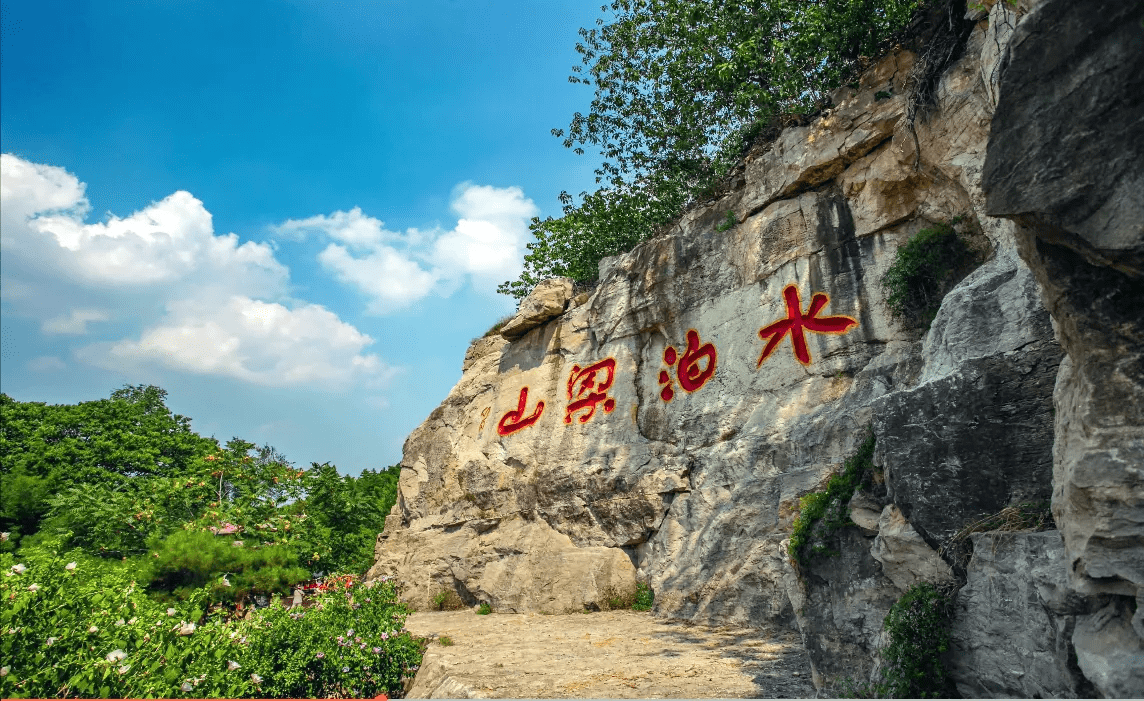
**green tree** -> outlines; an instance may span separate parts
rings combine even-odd
[[[361,574],[372,564],[376,537],[384,528],[385,518],[395,502],[400,466],[396,465],[382,471],[364,470],[358,478],[339,475],[335,467],[327,463],[320,465],[315,463],[308,472],[307,495],[303,505],[308,516],[314,520],[315,540],[328,545],[328,549],[321,559],[321,569],[330,572]]]
[[[537,242],[530,247],[521,279],[501,285],[500,291],[521,298],[540,280],[553,275],[569,275],[578,280],[594,280],[599,257],[618,253],[651,236],[681,214],[687,204],[709,198],[756,137],[780,115],[813,113],[825,105],[829,92],[851,78],[866,60],[884,50],[890,35],[904,27],[924,0],[616,0],[609,5],[614,21],[597,20],[597,28],[580,30],[582,41],[576,45],[583,65],[574,67],[570,82],[596,88],[589,114],[575,113],[568,128],[552,131],[580,155],[586,146],[598,149],[604,160],[595,175],[604,188],[593,194],[581,193],[582,205],[573,206],[569,194],[561,193],[565,217],[531,222]]]
[[[13,545],[24,535],[35,533],[51,507],[51,496],[76,488],[90,489],[98,483],[113,492],[126,489],[134,477],[174,476],[189,471],[202,456],[218,449],[217,442],[192,432],[189,418],[172,414],[163,402],[167,392],[157,387],[139,385],[115,390],[110,398],[70,405],[48,405],[36,402],[20,402],[0,393],[0,515],[0,530],[13,532]]]

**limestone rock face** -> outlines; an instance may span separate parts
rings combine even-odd
[[[1134,3],[1044,1],[1016,27],[1002,79],[996,117],[992,124],[984,178],[989,214],[1018,222],[1017,239],[1020,254],[1034,273],[1067,355],[1061,362],[1054,393],[1055,413],[1052,511],[1063,536],[1070,587],[1081,594],[1115,594],[1124,598],[1078,626],[1073,638],[1082,670],[1104,695],[1144,696],[1141,677],[1115,673],[1124,663],[1137,662],[1144,626],[1133,627],[1129,604],[1144,593],[1144,317],[1140,302],[1144,297],[1144,34],[1140,30],[1144,6]]]
[[[873,65],[855,89],[840,88],[831,111],[749,155],[738,189],[683,216],[669,232],[601,263],[596,288],[573,298],[570,280],[543,282],[499,334],[472,343],[457,386],[405,443],[399,492],[367,577],[396,576],[418,609],[444,589],[504,612],[589,610],[644,581],[655,591],[655,615],[699,623],[797,627],[803,637],[818,688],[835,689],[847,677],[861,684],[878,669],[884,616],[903,591],[920,582],[942,584],[966,576],[949,663],[962,693],[1032,695],[1135,690],[1133,678],[1111,672],[1125,659],[1103,649],[1144,629],[1128,612],[1144,581],[1141,417],[1144,355],[1138,239],[1131,208],[1138,193],[1092,169],[1091,182],[1108,185],[1107,198],[1076,204],[1101,187],[1063,183],[1030,195],[1041,180],[1070,177],[1071,170],[1025,141],[1020,114],[1067,120],[1087,71],[1127,71],[1083,57],[1108,43],[1137,41],[1115,28],[1088,42],[1062,41],[1075,77],[1040,90],[1016,90],[1013,80],[1052,80],[1026,64],[1105,5],[1048,0],[1029,12],[1029,3],[989,3],[960,54],[936,84],[936,104],[909,129],[905,93],[914,56],[902,51]],[[921,229],[963,216],[986,261],[949,291],[923,338],[891,316],[881,281],[900,247]],[[786,550],[802,496],[821,490],[872,430],[876,438],[875,469],[856,494],[831,506],[850,517],[824,530],[828,553],[796,565]],[[970,570],[955,573],[937,553],[943,541],[971,522],[1015,503],[1051,500],[1061,535],[976,536]],[[1130,132],[1131,98],[1100,92],[1099,109]],[[1065,125],[1037,124],[1077,159],[1099,128],[1070,139]],[[1127,182],[1140,182],[1139,159],[1111,158]],[[1132,78],[1095,81],[1101,92],[1131,82]],[[1118,27],[1135,23],[1118,4]],[[1070,108],[1043,113],[1053,98]],[[1000,641],[1003,632],[1017,637],[1011,650]],[[720,232],[729,211],[737,224]]]
[[[1093,689],[1069,655],[1078,614],[1093,612],[1093,602],[1070,591],[1064,566],[1065,552],[1059,531],[1034,533],[981,533],[973,535],[974,554],[968,566],[967,581],[958,594],[947,666],[961,696],[968,698],[1049,698],[1094,696]]]
[[[893,581],[887,578],[880,563],[870,554],[873,538],[862,536],[857,529],[843,529],[832,542],[839,554],[832,557],[816,557],[805,567],[801,579],[789,579],[789,596],[796,604],[797,622],[812,661],[812,671],[816,687],[838,688],[837,684],[848,679],[859,684],[869,680],[877,651],[884,643],[882,629],[884,617],[901,593]]]

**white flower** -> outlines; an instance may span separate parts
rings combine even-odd
[[[225,587],[229,587],[232,585],[231,584],[228,578],[224,575],[222,578],[222,585]]]
[[[178,629],[177,628],[178,635],[182,636],[191,635],[197,627],[195,623],[182,622]]]
[[[10,634],[14,634],[18,633],[20,629],[18,627],[16,628],[11,628],[7,631],[9,635]]]
[[[34,583],[28,586],[28,590],[33,592],[37,591],[40,587],[38,583]]]
[[[0,542],[4,542],[8,540],[10,536],[10,532],[0,532]]]
[[[49,637],[46,642],[46,646],[50,646],[54,644],[58,639],[57,637]]]
[[[65,570],[69,571],[73,571],[75,570],[77,566],[77,562],[73,561],[65,565]]]
[[[7,666],[2,666],[4,667],[0,667],[0,677],[3,677],[8,675],[9,671],[9,667]]]
[[[106,657],[107,661],[112,662],[117,662],[121,661],[126,658],[127,654],[121,649],[116,649],[109,653]]]
[[[27,569],[25,565],[19,563],[12,566],[11,570],[17,574],[22,574]]]
[[[125,622],[123,618],[119,618],[116,622],[115,625],[117,626],[121,626],[125,625]]]
[[[231,631],[229,634],[229,638],[232,639],[234,639],[237,635],[237,631]]]
[[[227,666],[229,671],[233,671],[239,669],[240,665],[236,662],[230,659]]]
[[[127,625],[132,625],[137,622],[137,617],[133,617],[127,621]]]
[[[250,676],[252,682],[256,684],[260,684],[263,679],[259,675],[252,673]]]
[[[185,681],[181,686],[180,689],[185,692],[189,692],[193,690],[193,687],[189,681]]]
[[[99,630],[97,626],[92,625],[88,630],[89,633],[95,633]]]
[[[172,608],[167,608],[166,613],[167,616],[172,616],[176,615],[176,609]]]
[[[131,666],[129,665],[124,665],[119,667],[117,671],[120,675],[124,674],[129,670]]]

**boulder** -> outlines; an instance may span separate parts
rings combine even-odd
[[[890,497],[924,538],[934,547],[974,520],[996,512],[1013,503],[1048,501],[1052,493],[1052,389],[1061,353],[1054,342],[1034,343],[1017,353],[1000,353],[959,363],[957,370],[945,377],[887,395],[875,401],[876,463],[883,465]]]
[[[1100,693],[1107,698],[1141,698],[1144,694],[1144,642],[1129,623],[1130,608],[1122,598],[1094,613],[1078,617],[1072,638],[1079,667]]]
[[[846,528],[837,532],[832,542],[838,554],[830,556],[814,556],[801,570],[801,579],[791,580],[788,586],[792,602],[796,602],[797,621],[811,660],[814,684],[817,688],[841,691],[847,683],[860,686],[869,681],[876,668],[879,649],[884,646],[883,622],[886,614],[901,594],[897,586],[883,574],[882,566],[870,553],[873,539],[862,535],[857,529]]]
[[[552,318],[563,314],[573,296],[573,281],[569,278],[553,278],[540,282],[520,304],[516,315],[501,327],[500,335],[507,339],[516,339]]]
[[[967,580],[956,597],[954,619],[950,631],[951,647],[946,659],[947,670],[963,698],[1051,698],[1092,696],[1094,689],[1076,665],[1072,641],[1077,615],[1092,611],[1092,602],[1070,591],[1064,567],[1065,551],[1059,531],[1039,532],[993,532],[972,534],[973,556],[967,568]]]
[[[903,593],[913,585],[922,583],[945,584],[953,579],[950,567],[941,558],[921,537],[904,517],[896,505],[888,504],[884,509],[878,521],[878,533],[872,544],[870,555],[881,563],[883,574],[892,581],[899,591]]]

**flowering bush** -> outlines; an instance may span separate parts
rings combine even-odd
[[[231,620],[203,613],[210,594],[206,586],[193,592],[183,601],[163,605],[148,597],[134,581],[132,564],[103,560],[74,551],[62,554],[58,540],[21,550],[19,563],[11,553],[0,553],[0,653],[6,674],[0,675],[0,696],[7,698],[34,697],[178,697],[369,696],[400,691],[403,677],[414,673],[421,660],[422,644],[402,629],[407,611],[397,600],[397,588],[388,581],[369,589],[352,585],[328,589],[307,612],[290,612],[277,605],[253,613],[247,620]]]
[[[291,611],[275,606],[259,612],[261,629],[251,635],[249,652],[250,670],[263,676],[261,694],[270,697],[342,697],[371,698],[383,692],[391,695],[401,690],[404,678],[417,672],[422,656],[423,643],[402,628],[409,610],[397,601],[398,589],[392,581],[381,581],[370,587],[344,581],[326,583],[327,589],[318,595],[317,606]]]

